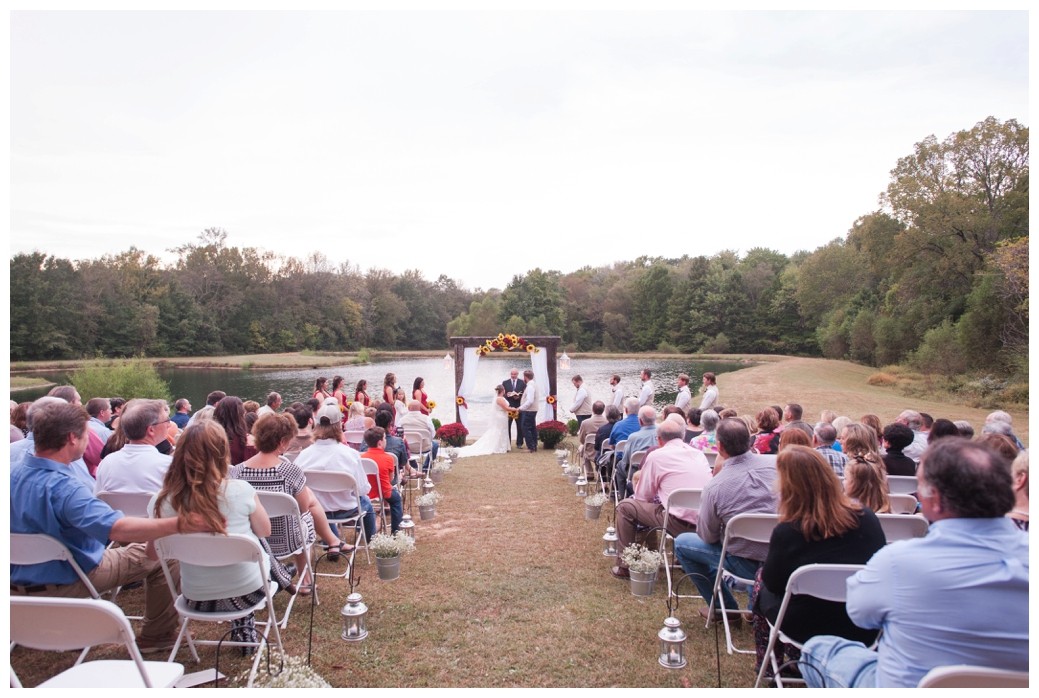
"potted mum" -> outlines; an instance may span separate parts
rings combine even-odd
[[[435,491],[431,491],[416,498],[415,503],[419,508],[420,516],[420,520],[432,520],[435,516],[435,508],[437,503],[443,497],[440,493]]]
[[[464,446],[469,433],[466,427],[459,422],[455,422],[442,425],[436,432],[435,436],[440,439],[444,446],[457,447]]]
[[[390,581],[399,578],[401,557],[405,554],[412,552],[415,548],[414,540],[403,532],[399,531],[395,534],[377,533],[369,540],[369,547],[376,556],[377,570],[380,579]]]
[[[629,570],[631,593],[637,596],[652,596],[654,586],[663,558],[659,552],[645,547],[636,543],[628,545],[622,552],[621,560]]]
[[[555,420],[549,420],[536,425],[538,438],[546,449],[554,449],[568,434],[568,430],[566,424]]]
[[[585,519],[590,520],[599,519],[603,505],[604,505],[608,498],[601,492],[597,492],[585,498]]]

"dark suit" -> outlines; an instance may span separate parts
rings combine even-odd
[[[501,383],[506,392],[505,397],[511,409],[517,409],[520,404],[522,394],[526,386],[526,382],[521,378],[516,379],[514,388],[512,379],[508,378]],[[518,422],[518,418],[508,417],[508,432],[511,440],[512,427],[513,423],[517,422],[516,431],[517,432],[516,443],[517,447],[523,447],[523,437]],[[511,392],[515,392],[516,396],[510,396]]]

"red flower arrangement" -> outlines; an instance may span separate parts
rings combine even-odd
[[[556,420],[549,420],[536,425],[539,440],[541,441],[545,448],[553,448],[565,438],[569,432],[566,424]]]
[[[441,440],[445,446],[460,447],[465,445],[466,438],[469,433],[466,427],[458,421],[453,423],[444,424],[436,431],[435,436]]]

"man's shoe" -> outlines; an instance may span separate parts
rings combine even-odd
[[[139,650],[142,655],[152,654],[164,652],[169,653],[176,643],[177,635],[176,633],[164,639],[153,640],[139,637],[136,642]],[[185,637],[181,644],[186,643],[188,637]]]
[[[628,568],[623,568],[619,566],[615,566],[611,568],[611,573],[615,578],[627,580],[630,579],[630,573]]]
[[[722,622],[722,612],[716,609],[713,615],[709,614],[708,607],[700,607],[698,611],[700,617],[712,624]],[[742,624],[742,614],[738,612],[729,613],[729,624],[731,628]]]

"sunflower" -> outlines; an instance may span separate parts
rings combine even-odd
[[[456,399],[456,404],[459,406],[467,408],[467,404],[465,398],[462,396],[457,396]]]
[[[536,351],[536,347],[532,343],[528,343],[525,348],[528,353],[533,353]]]
[[[546,402],[550,405],[554,405],[557,401],[555,396],[550,395],[546,398]]]

